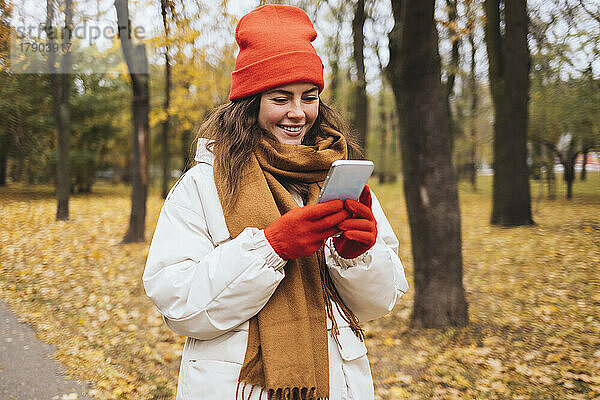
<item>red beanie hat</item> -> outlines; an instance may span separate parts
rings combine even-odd
[[[322,62],[311,43],[318,36],[307,14],[301,9],[291,6],[269,4],[258,8],[243,16],[237,24],[235,38],[240,48],[236,61],[235,69],[232,73],[232,81],[229,99],[233,100],[249,96],[279,86],[291,83],[302,82],[315,83],[321,92],[324,86]]]

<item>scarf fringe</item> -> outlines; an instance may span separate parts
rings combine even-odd
[[[311,389],[305,388],[289,387],[273,389],[267,389],[260,387],[259,400],[261,400],[264,392],[267,400],[328,400],[330,397],[315,397],[316,387],[309,388]],[[254,389],[259,387],[258,385],[254,385],[243,382],[238,382],[235,397],[236,400],[251,400]],[[250,386],[250,390],[247,396],[245,396],[245,390],[246,386]],[[241,385],[241,398],[239,397],[240,387]]]
[[[248,383],[240,381],[239,380],[236,387],[236,391],[235,398],[236,400],[240,399],[239,395],[240,387],[240,385],[242,389],[241,392],[241,400],[245,400],[246,398],[245,394],[244,393],[247,385],[251,386],[250,387],[250,391],[247,397],[247,399],[251,399],[251,397],[255,387],[259,387],[256,385],[248,384]],[[261,391],[259,395],[259,400],[261,400],[264,389],[261,388]]]
[[[340,344],[337,337],[339,334],[339,328],[333,313],[332,303],[334,303],[341,315],[343,319],[347,322],[354,333],[360,340],[364,342],[365,335],[364,330],[360,327],[358,318],[355,315],[345,304],[341,298],[329,274],[324,255],[324,249],[323,246],[317,251],[317,256],[319,264],[322,283],[323,294],[327,313],[332,323],[331,335],[339,346]]]
[[[327,314],[332,323],[331,335],[339,346],[338,336],[340,331],[333,313],[333,303],[337,307],[342,317],[348,324],[357,337],[364,342],[364,331],[359,325],[358,319],[350,309],[345,305],[333,283],[325,263],[323,246],[317,251],[317,257],[319,265],[322,282],[322,288]],[[315,395],[316,388],[293,388],[289,387],[273,389],[266,389],[258,385],[254,385],[246,382],[238,381],[236,389],[235,400],[250,400],[255,388],[260,388],[259,400],[262,400],[263,392],[267,400],[327,400],[329,397],[321,398],[316,398]],[[247,397],[245,392],[247,386],[251,386]],[[241,398],[239,397],[240,391],[241,386]]]

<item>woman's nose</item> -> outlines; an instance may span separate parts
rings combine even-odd
[[[304,112],[302,108],[301,103],[298,101],[293,101],[295,102],[291,102],[290,107],[287,114],[288,118],[291,118],[296,119],[304,117]]]

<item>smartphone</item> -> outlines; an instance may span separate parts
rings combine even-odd
[[[318,201],[319,203],[337,199],[345,200],[349,198],[357,201],[363,189],[374,169],[374,162],[366,160],[338,160],[332,163],[332,164],[319,194]]]

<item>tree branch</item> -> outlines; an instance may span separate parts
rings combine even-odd
[[[116,9],[117,17],[118,32],[122,47],[124,57],[130,71],[136,71],[134,64],[133,47],[131,39],[131,23],[129,17],[128,0],[115,0],[114,4]],[[130,74],[133,78],[133,74]]]

